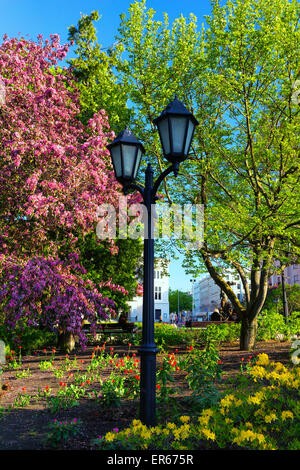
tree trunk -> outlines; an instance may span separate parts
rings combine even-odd
[[[61,351],[69,353],[70,352],[74,349],[75,345],[75,340],[74,336],[71,332],[65,331],[61,331],[59,332],[58,341],[58,347]]]
[[[245,316],[245,314],[244,313],[241,324],[240,343],[240,350],[245,351],[250,351],[254,349],[255,347],[256,340],[257,326],[257,316],[253,319],[250,320],[249,318]]]

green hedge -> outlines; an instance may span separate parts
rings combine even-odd
[[[29,354],[34,351],[43,348],[56,345],[57,339],[57,335],[47,330],[36,328],[30,328],[26,327],[21,330],[21,329],[10,331],[8,331],[4,326],[0,326],[0,338],[5,342],[7,349],[8,354],[11,349],[16,350],[20,345],[22,349],[22,353]]]

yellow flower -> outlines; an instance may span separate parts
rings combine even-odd
[[[148,429],[148,431],[143,430],[140,435],[143,440],[147,440],[151,438],[151,433]]]
[[[253,377],[253,378],[256,383],[257,379],[261,379],[265,377],[267,373],[263,366],[255,365],[249,372],[250,376]]]
[[[171,423],[167,423],[166,427],[170,429],[172,429],[176,428],[176,427],[175,423],[169,422]]]
[[[269,358],[267,354],[263,353],[261,354],[259,354],[256,361],[256,365],[262,366],[266,366],[269,365]]]
[[[142,422],[139,420],[135,419],[132,421],[132,425],[136,427],[142,425]]]
[[[288,373],[288,370],[286,368],[282,363],[278,362],[276,363],[272,363],[272,367],[273,365],[275,369],[276,371],[277,372]]]
[[[108,432],[107,434],[106,432],[105,439],[106,441],[110,442],[114,440],[116,436],[116,434],[112,432]]]
[[[213,416],[214,412],[214,411],[210,409],[205,409],[207,410],[203,410],[201,416],[199,417],[198,418],[199,423],[203,426],[206,427],[209,421],[211,416]]]
[[[215,440],[216,437],[214,432],[213,432],[208,429],[205,428],[201,429],[201,431],[205,438],[208,439]]]
[[[264,395],[260,390],[259,392],[258,392],[252,396],[248,397],[247,402],[250,404],[260,404],[261,400],[263,399]]]
[[[174,428],[173,433],[175,440],[180,440],[180,430],[176,429],[175,430]]]
[[[233,440],[233,442],[239,444],[237,445],[241,445],[244,441],[248,441],[253,442],[257,439],[260,445],[261,444],[263,443],[265,439],[263,435],[259,433],[256,433],[251,430],[241,430],[237,436]]]
[[[210,418],[210,416],[200,416],[198,419],[199,423],[203,426],[207,426]]]
[[[260,434],[261,433],[256,433],[256,437],[257,437],[259,443],[263,443],[265,440],[265,439],[264,435]]]
[[[283,411],[281,414],[281,417],[284,422],[285,420],[290,418],[291,419],[293,420],[294,416],[292,412],[288,410],[287,411]]]
[[[271,413],[268,415],[266,415],[264,419],[266,423],[271,423],[271,422],[276,420],[277,418],[276,414],[275,413]]]
[[[188,416],[182,416],[179,418],[182,423],[186,423],[190,421],[190,417]]]
[[[230,407],[230,406],[234,400],[235,398],[233,394],[229,394],[225,396],[220,402],[221,407]]]

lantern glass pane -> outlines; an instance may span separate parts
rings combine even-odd
[[[173,116],[170,118],[172,131],[173,151],[175,153],[183,153],[184,148],[185,144],[184,139],[185,139],[186,121],[187,117],[181,117]]]
[[[111,151],[112,159],[114,165],[115,171],[115,175],[117,178],[122,176],[121,154],[120,149],[120,145],[118,145],[111,147]]]
[[[132,179],[133,177],[134,170],[136,161],[137,147],[132,145],[130,145],[122,144],[123,164],[123,177],[130,178]]]
[[[186,140],[184,152],[184,154],[188,154],[192,139],[194,127],[195,127],[191,120],[190,119],[188,126],[188,128]]]
[[[135,180],[137,175],[141,160],[142,154],[142,152],[140,148],[138,148],[136,161],[134,170],[133,175],[133,179]]]
[[[158,126],[160,134],[161,140],[162,145],[165,156],[166,155],[170,153],[170,142],[169,133],[168,118],[166,118],[158,122]]]

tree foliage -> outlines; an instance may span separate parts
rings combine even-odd
[[[23,39],[10,39],[6,37],[0,47],[0,77],[5,87],[5,100],[0,109],[0,149],[1,153],[0,176],[1,252],[25,256],[55,254],[63,246],[67,246],[69,251],[73,250],[79,234],[84,235],[94,230],[97,220],[97,208],[102,202],[115,204],[119,193],[119,186],[114,177],[108,151],[105,146],[115,135],[110,130],[105,111],[101,110],[90,119],[86,128],[77,118],[80,111],[79,93],[70,71],[54,68],[59,60],[63,60],[69,46],[61,46],[58,37],[54,35],[44,43],[40,36],[37,43]]]
[[[18,330],[21,334],[23,329],[27,327],[43,327],[58,333],[68,333],[78,336],[81,345],[85,347],[86,339],[85,333],[82,329],[82,322],[84,318],[91,323],[91,331],[96,328],[97,321],[108,318],[109,314],[115,314],[115,305],[113,301],[101,294],[92,281],[84,279],[85,270],[78,262],[78,255],[74,254],[69,256],[67,260],[62,261],[57,258],[46,258],[35,256],[27,260],[21,261],[12,257],[5,257],[1,254],[0,286],[0,303],[2,307],[2,320],[9,331]]]
[[[100,20],[100,15],[96,10],[89,15],[82,14],[77,25],[69,27],[69,39],[75,46],[75,51],[76,57],[68,61],[71,67],[73,73],[78,80],[78,87],[80,91],[80,100],[81,106],[80,119],[86,124],[90,118],[101,109],[105,109],[108,115],[109,121],[112,128],[117,133],[124,129],[128,124],[130,117],[130,110],[126,107],[127,97],[126,90],[123,85],[119,82],[114,72],[118,48],[118,43],[114,44],[105,51],[98,42],[96,34],[96,29],[93,22]]]
[[[179,304],[179,310],[180,312],[185,311],[191,311],[192,309],[192,304],[193,302],[192,295],[186,292],[175,290],[170,289],[169,292],[169,303],[170,313],[177,313],[178,311],[178,302]]]
[[[80,242],[95,231],[98,219],[97,208],[104,203],[117,204],[121,189],[115,179],[106,145],[115,135],[110,129],[105,111],[98,109],[84,125],[78,118],[81,109],[79,91],[71,70],[58,68],[58,61],[64,59],[69,45],[61,46],[57,34],[48,39],[44,41],[40,35],[37,42],[5,36],[0,48],[0,78],[5,91],[5,100],[1,99],[0,116],[0,150],[1,154],[0,171],[0,292],[1,320],[9,329],[40,325],[57,331],[63,335],[76,335],[84,346],[85,336],[81,329],[83,319],[88,319],[93,330],[97,321],[111,314],[115,315],[114,285],[103,286],[104,279],[97,277],[93,283],[79,260]],[[106,243],[106,258],[112,259],[117,247]],[[118,286],[120,292],[126,293],[126,288]]]
[[[87,277],[96,283],[101,285],[101,292],[113,300],[118,311],[120,309],[127,312],[129,308],[127,301],[133,298],[136,294],[138,282],[142,274],[141,272],[142,244],[141,240],[121,239],[116,240],[115,245],[117,252],[113,255],[111,255],[109,243],[104,241],[100,243],[96,238],[95,234],[90,234],[82,243],[80,247],[80,261],[87,271]]]
[[[196,131],[190,158],[180,166],[180,174],[175,183],[171,180],[165,184],[165,192],[170,202],[203,203],[205,212],[204,225],[205,242],[198,252],[186,252],[186,267],[195,274],[204,268],[227,295],[242,319],[241,348],[248,349],[254,347],[257,317],[263,306],[267,293],[269,275],[273,272],[275,259],[281,259],[282,269],[290,260],[286,253],[289,245],[295,259],[299,254],[299,114],[299,108],[295,95],[295,84],[299,76],[299,4],[293,0],[229,0],[223,7],[218,0],[212,1],[212,14],[205,17],[206,25],[199,29],[194,14],[187,19],[180,15],[170,26],[167,13],[161,21],[155,19],[155,10],[147,9],[145,0],[131,4],[127,15],[122,15],[118,38],[124,54],[120,56],[118,69],[135,109],[135,133],[144,142],[157,170],[164,168],[158,136],[152,121],[176,94],[193,113],[200,123]],[[245,304],[241,304],[223,276],[226,267],[234,268],[241,277],[245,293]]]
[[[283,303],[282,296],[283,298],[282,290],[282,286],[277,286],[269,289],[264,306],[264,309],[269,310],[276,310],[279,312],[283,312]],[[289,314],[291,314],[296,311],[300,311],[300,286],[296,284],[292,286],[287,284],[285,286],[288,306],[288,310]]]

